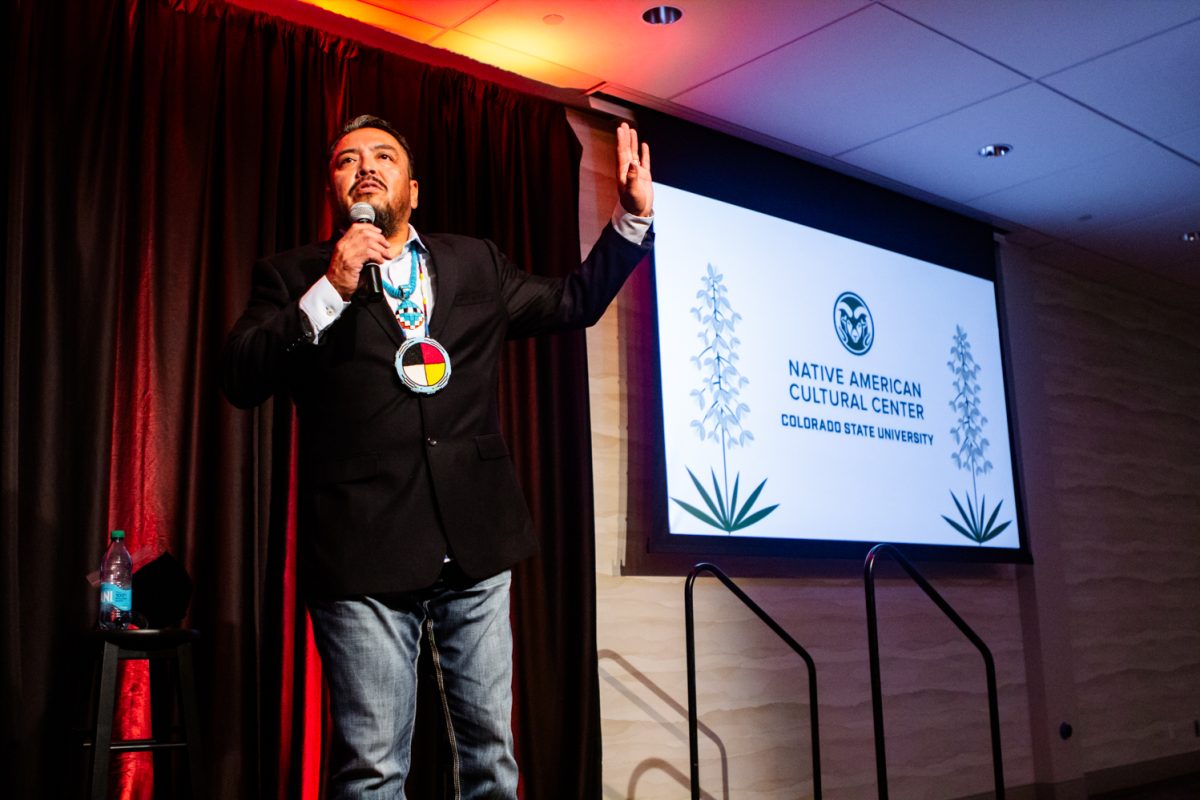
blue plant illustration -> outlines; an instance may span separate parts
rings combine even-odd
[[[967,332],[957,324],[947,366],[955,376],[953,383],[955,394],[949,405],[959,415],[956,424],[950,431],[958,448],[951,455],[957,468],[970,472],[972,482],[970,493],[964,492],[966,508],[951,490],[951,495],[961,519],[956,521],[945,515],[941,517],[960,533],[980,545],[997,536],[1011,524],[1011,520],[996,525],[1003,499],[988,516],[986,506],[986,496],[979,498],[977,479],[992,470],[992,465],[984,455],[989,444],[982,431],[988,420],[980,411],[980,385],[977,379],[981,368],[974,360]]]
[[[694,505],[672,497],[683,509],[707,524],[730,533],[743,529],[761,520],[777,508],[778,504],[752,512],[766,482],[765,478],[750,494],[743,505],[738,506],[740,473],[736,475],[731,493],[728,478],[728,451],[754,441],[752,433],[742,424],[751,409],[739,399],[740,390],[750,383],[736,368],[738,340],[735,329],[742,316],[733,310],[722,275],[709,263],[696,298],[701,302],[690,310],[702,327],[698,335],[704,347],[690,359],[702,375],[700,386],[689,393],[697,402],[701,415],[690,423],[701,439],[720,443],[722,458],[722,476],[719,482],[714,468],[710,469],[712,480],[712,495],[689,467],[687,471],[707,509],[707,513]]]

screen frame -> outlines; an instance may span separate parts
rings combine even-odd
[[[1003,307],[1002,271],[993,227],[883,188],[691,123],[647,110],[637,112],[643,140],[664,143],[655,150],[654,177],[657,182],[991,281],[996,308],[1014,492],[1013,510],[1020,541],[1016,548],[890,542],[913,558],[930,561],[987,564],[1023,564],[1032,562],[1026,518],[1008,321]],[[630,371],[630,435],[629,548],[643,542],[648,557],[626,559],[640,574],[678,574],[682,563],[678,557],[732,556],[744,565],[771,562],[770,572],[788,573],[810,559],[862,559],[878,541],[795,539],[669,533],[660,355],[658,333],[656,280],[651,275],[636,293],[643,330],[631,329],[627,347],[641,354],[642,371]],[[720,159],[708,159],[707,153],[721,153]]]

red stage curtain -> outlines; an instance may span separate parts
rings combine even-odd
[[[227,405],[217,390],[217,360],[223,338],[246,301],[252,260],[328,234],[323,187],[327,141],[343,120],[358,113],[380,113],[406,132],[416,150],[423,197],[416,227],[487,236],[534,271],[555,274],[578,261],[577,184],[579,148],[560,108],[453,71],[429,67],[325,34],[204,0],[21,0],[3,5],[3,173],[0,222],[4,263],[0,434],[3,492],[0,496],[0,599],[6,614],[0,659],[5,795],[62,796],[76,787],[84,759],[71,730],[83,708],[79,635],[95,623],[96,597],[84,577],[97,566],[110,527],[126,528],[133,551],[172,551],[196,582],[189,624],[202,632],[198,663],[209,781],[215,797],[317,797],[324,717],[319,670],[303,608],[294,597],[294,418],[286,399],[246,414]],[[595,667],[592,508],[584,338],[574,334],[513,345],[501,375],[506,427],[543,541],[543,555],[519,568],[515,583],[517,738],[525,798],[599,797],[599,704]],[[437,734],[426,729],[412,783],[415,797],[436,797],[442,778],[430,765]]]

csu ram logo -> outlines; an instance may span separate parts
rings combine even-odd
[[[833,313],[835,330],[843,346],[852,354],[859,356],[866,354],[872,346],[875,332],[872,315],[866,303],[854,292],[843,292],[835,301]]]

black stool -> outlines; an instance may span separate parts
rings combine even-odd
[[[152,751],[187,749],[190,796],[195,800],[205,797],[202,791],[202,764],[192,651],[192,644],[199,639],[198,631],[185,629],[148,629],[144,630],[95,630],[92,635],[102,647],[98,664],[99,674],[98,688],[94,693],[95,720],[91,738],[93,754],[91,776],[91,799],[106,800],[108,793],[108,776],[111,752]],[[171,709],[162,702],[167,699],[159,685],[163,671],[159,671],[160,681],[151,680],[151,710],[154,738],[112,742],[112,728],[118,677],[118,660],[155,659],[176,663],[175,684],[184,738],[176,739],[166,735],[170,727]]]

